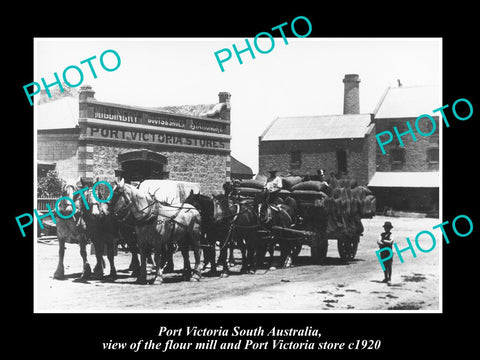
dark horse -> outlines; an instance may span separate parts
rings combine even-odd
[[[233,243],[240,247],[242,254],[242,265],[241,272],[255,273],[256,269],[256,260],[255,258],[257,241],[257,231],[261,226],[256,212],[253,206],[253,201],[249,200],[241,201],[234,201],[223,194],[213,196],[214,212],[213,218],[214,224],[223,224],[227,226],[228,230],[225,242],[221,246],[219,258],[219,262],[223,267],[223,276],[228,275],[227,252],[228,245]]]
[[[217,272],[216,249],[217,241],[221,249],[225,245],[226,237],[228,233],[228,226],[227,221],[220,221],[214,222],[214,203],[212,197],[207,196],[199,193],[195,194],[192,189],[185,202],[194,206],[201,213],[201,224],[203,245],[202,243],[204,258],[204,270],[209,263],[211,265],[210,272],[212,274],[216,274]],[[225,275],[225,271],[221,274]]]
[[[295,225],[297,218],[297,203],[292,197],[288,196],[283,201],[280,197],[272,204],[268,199],[269,197],[267,193],[260,193],[255,196],[253,204],[258,213],[263,232],[267,234],[264,241],[259,242],[258,253],[258,259],[263,261],[264,254],[268,248],[269,254],[268,267],[272,269],[274,251],[276,244],[280,244],[281,256],[281,261],[284,267],[290,266],[291,262],[291,254],[294,246],[290,240],[293,237],[286,232],[278,229],[283,228],[288,229]]]
[[[57,215],[56,218],[56,229],[59,246],[59,259],[58,264],[53,276],[54,279],[64,279],[64,265],[65,243],[78,243],[80,247],[80,252],[83,262],[83,269],[81,277],[83,279],[88,279],[92,273],[90,265],[87,258],[86,246],[88,241],[87,234],[86,225],[82,215],[83,211],[83,203],[81,200],[79,195],[73,197],[73,194],[77,189],[76,185],[68,184],[63,187],[62,193],[62,197],[68,197],[74,201],[75,209],[71,202],[63,199],[58,205],[58,210],[65,218],[75,212],[71,217],[65,219]]]
[[[97,262],[93,272],[94,278],[99,279],[103,278],[103,263],[104,265],[103,257],[104,249],[106,249],[106,255],[109,262],[110,270],[109,278],[115,279],[117,276],[114,260],[115,249],[116,243],[114,237],[115,231],[114,220],[109,212],[108,205],[105,201],[102,202],[98,200],[105,200],[94,197],[91,187],[84,194],[86,201],[84,205],[83,217],[85,221],[86,225],[87,236],[92,242],[95,248],[95,254]]]
[[[136,282],[143,284],[147,282],[146,259],[154,250],[155,276],[149,283],[153,283],[157,278],[161,283],[163,279],[163,270],[171,253],[178,247],[181,251],[184,261],[184,274],[187,279],[200,280],[200,260],[201,254],[200,243],[201,231],[200,233],[201,219],[200,213],[190,204],[182,204],[182,206],[172,206],[161,204],[150,195],[139,190],[121,180],[116,185],[109,206],[112,212],[117,214],[121,211],[128,210],[135,222],[135,228],[140,254],[140,272]],[[192,277],[189,256],[189,248],[194,250],[195,264],[194,273]]]

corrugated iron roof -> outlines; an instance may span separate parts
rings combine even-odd
[[[431,188],[438,188],[440,184],[440,173],[436,171],[432,172],[376,172],[373,176],[368,185],[370,187],[403,187],[422,188],[426,187]]]
[[[438,86],[431,85],[433,86],[412,86],[388,87],[374,111],[374,119],[399,118],[415,118],[423,114],[433,114],[433,110],[442,107],[440,89]]]
[[[261,141],[292,140],[314,140],[331,139],[354,138],[363,138],[370,129],[371,114],[341,114],[339,115],[303,116],[281,117],[277,117],[261,136]]]

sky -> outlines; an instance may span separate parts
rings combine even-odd
[[[255,59],[247,52],[241,54],[243,64],[239,63],[233,51],[232,43],[241,51],[247,46],[244,38],[35,38],[34,81],[39,82],[42,76],[48,84],[54,81],[54,71],[61,77],[66,66],[75,65],[82,69],[84,76],[82,85],[92,85],[97,100],[128,105],[147,107],[218,103],[218,92],[225,91],[231,93],[231,155],[251,167],[255,174],[258,170],[258,138],[268,125],[278,116],[291,116],[341,114],[343,110],[343,79],[345,74],[358,74],[360,78],[360,113],[372,113],[388,86],[397,86],[397,78],[405,86],[442,84],[442,41],[438,38],[287,38],[288,44],[280,37],[274,39],[274,47],[268,54],[260,54],[253,45],[253,39],[249,39],[255,55]],[[99,62],[100,55],[109,48],[114,50],[120,55],[121,63],[117,70],[109,72],[102,69]],[[221,70],[213,53],[227,47],[233,54],[231,59],[223,64],[225,71]],[[93,77],[87,65],[79,62],[96,55],[92,62],[98,77]],[[266,36],[258,42],[259,49],[267,49],[272,45]],[[110,53],[104,57],[107,67],[116,65],[114,56]],[[78,82],[74,71],[70,71],[68,79],[73,83]]]

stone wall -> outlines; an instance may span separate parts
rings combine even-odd
[[[150,148],[150,150],[155,151],[169,159],[165,171],[169,172],[169,180],[196,182],[201,184],[202,193],[208,194],[213,192],[222,190],[222,186],[227,179],[227,161],[229,161],[229,155],[207,152],[167,151],[163,149]],[[118,166],[117,158],[118,154],[130,151],[138,150],[138,147],[123,146],[123,147],[101,144],[92,144],[93,148],[93,179],[106,180],[110,181],[114,179],[114,171]]]
[[[52,162],[56,164],[55,169],[58,173],[60,178],[69,183],[74,183],[79,180],[78,171],[78,157],[79,135],[78,129],[65,129],[67,130],[47,131],[38,131],[37,136],[37,161]]]
[[[377,149],[376,153],[377,171],[401,171],[408,172],[431,171],[438,171],[439,167],[438,162],[431,162],[427,161],[427,149],[439,148],[439,130],[438,117],[433,117],[436,121],[436,131],[430,136],[422,136],[415,130],[415,118],[410,119],[375,119],[377,134],[387,130],[393,133],[393,139],[391,143],[384,145],[386,154],[383,154],[377,140],[375,145]],[[406,132],[408,128],[406,124],[408,120],[416,137],[416,141],[414,141],[411,134],[409,133],[401,137],[404,144],[403,148],[405,152],[405,162],[402,164],[393,164],[392,150],[402,148],[393,129],[395,125],[400,133]],[[419,122],[420,130],[424,133],[429,133],[432,128],[428,121]],[[386,141],[389,135],[384,135],[380,137],[380,141]]]
[[[359,184],[367,184],[370,179],[373,175],[375,166],[375,158],[369,159],[372,153],[373,134],[365,139],[342,139],[320,140],[288,141],[261,141],[259,147],[259,173],[268,175],[269,171],[274,170],[288,172],[299,175],[315,175],[318,169],[323,168],[327,174],[333,173],[337,174],[338,170],[337,155],[337,150],[346,150],[347,156],[347,175],[358,180]],[[294,151],[301,151],[301,164],[298,166],[292,166],[291,159],[291,153]]]

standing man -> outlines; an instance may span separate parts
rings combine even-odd
[[[377,242],[380,249],[387,247],[392,248],[394,240],[391,230],[393,226],[390,221],[386,221],[383,226],[385,231],[381,233]],[[393,257],[383,262],[385,269],[384,274],[384,278],[383,282],[391,282],[392,267]],[[388,256],[384,250],[381,254],[382,260]]]

